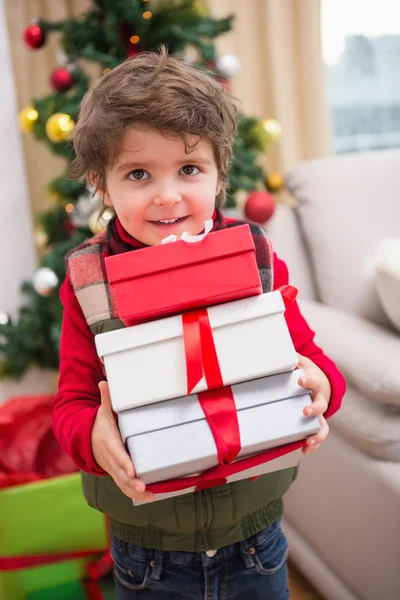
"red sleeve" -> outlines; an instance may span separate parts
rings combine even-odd
[[[100,403],[100,393],[97,385],[104,377],[98,358],[94,342],[94,337],[88,325],[67,277],[60,290],[60,297],[64,307],[60,344],[60,366],[58,390],[53,403],[53,427],[55,435],[64,451],[69,455],[80,470],[97,475],[108,475],[105,471],[98,466],[93,457],[91,446],[91,434],[94,422]]]
[[[324,415],[327,418],[331,416],[340,408],[343,396],[345,392],[346,386],[345,380],[332,360],[325,355],[320,347],[315,344],[314,339],[315,333],[310,328],[301,313],[296,301],[291,307],[286,310],[285,315],[286,320],[296,351],[300,354],[307,357],[311,360],[325,373],[329,380],[331,385],[331,396],[329,406]],[[288,269],[285,263],[274,254],[274,290],[289,283],[289,276]]]

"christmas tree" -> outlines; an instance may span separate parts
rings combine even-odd
[[[106,211],[100,218],[100,206],[97,196],[87,189],[86,183],[69,179],[66,172],[75,155],[68,139],[78,117],[81,101],[91,82],[87,72],[88,61],[98,67],[99,78],[126,59],[146,50],[156,50],[163,44],[167,46],[169,53],[210,72],[228,89],[232,78],[240,68],[240,61],[233,54],[217,55],[214,40],[232,28],[233,16],[218,20],[211,17],[204,0],[166,0],[152,4],[150,0],[95,0],[91,10],[74,19],[54,23],[39,19],[28,25],[22,35],[29,49],[40,49],[53,32],[60,35],[60,48],[57,58],[59,65],[50,75],[51,94],[35,101],[19,113],[21,130],[46,143],[51,151],[66,159],[65,173],[50,182],[48,191],[54,200],[54,207],[38,217],[35,238],[40,256],[40,266],[32,282],[25,282],[22,286],[25,302],[14,319],[0,312],[0,377],[19,377],[31,366],[57,369],[62,310],[58,292],[65,275],[64,256],[66,252],[106,226],[112,214]],[[262,122],[257,118],[240,115],[229,175],[228,206],[234,206],[238,191],[249,193],[245,211],[249,218],[256,221],[266,221],[273,210],[274,202],[271,192],[279,191],[283,183],[279,174],[267,174],[258,161],[280,137],[280,124],[272,118]]]

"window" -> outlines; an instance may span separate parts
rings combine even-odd
[[[395,147],[400,147],[400,3],[396,0],[322,0],[322,33],[323,57],[325,68],[327,97],[331,108],[335,151],[341,153]]]

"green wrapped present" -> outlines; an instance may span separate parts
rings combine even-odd
[[[0,566],[2,558],[94,550],[106,550],[108,545],[105,516],[87,506],[82,494],[80,477],[78,473],[8,488],[0,490]],[[0,600],[26,600],[29,594],[72,582],[78,582],[85,574],[86,564],[97,557],[91,556],[17,570],[8,571],[0,569]]]
[[[87,600],[87,596],[80,582],[76,581],[62,585],[35,592],[27,595],[26,600]]]
[[[71,582],[63,585],[33,593],[27,596],[26,600],[88,600],[88,595],[85,591],[83,585],[79,582]],[[98,582],[99,591],[102,596],[103,600],[117,600],[114,582],[113,581],[112,574]]]

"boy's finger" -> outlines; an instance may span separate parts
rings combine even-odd
[[[136,476],[135,468],[129,455],[126,451],[121,440],[118,446],[114,443],[110,451],[110,456],[114,463],[115,468],[121,470],[127,477],[131,479]]]
[[[132,495],[130,496],[132,500],[134,500],[137,505],[152,502],[154,501],[154,494],[149,491],[144,492],[146,493]]]
[[[298,367],[302,368],[313,364],[311,360],[304,356],[298,353],[297,352],[298,363]]]
[[[123,470],[128,477],[133,478],[136,474],[132,461],[123,443],[118,430],[111,430],[105,445],[105,450],[109,458],[111,466],[114,470],[119,469]]]
[[[150,491],[147,491],[143,494],[142,494],[140,498],[132,498],[135,500],[139,500],[146,503],[149,502],[153,502],[154,500],[154,493]]]
[[[326,399],[321,395],[317,395],[311,404],[305,407],[303,411],[304,416],[308,416],[323,415],[328,408],[328,403]]]
[[[125,470],[116,464],[112,476],[114,480],[123,493],[132,499],[144,502],[149,502],[154,500],[154,494],[148,490],[146,490],[146,486],[144,482],[137,477],[131,478],[127,477]]]
[[[142,493],[145,491],[146,487],[143,481],[136,477],[130,477],[127,475],[125,470],[118,466],[115,467],[114,473],[114,477],[120,482],[127,488],[129,488],[131,494],[134,493]]]
[[[132,477],[126,473],[126,470],[122,467],[116,464],[116,474],[121,481],[122,481],[133,490],[139,493],[144,492],[146,487],[143,481],[136,477],[136,474]]]
[[[144,484],[141,480],[136,479],[127,482],[126,478],[122,477],[115,476],[114,481],[125,495],[134,500],[142,502],[150,502],[154,500],[154,494],[150,491],[146,490]]]
[[[305,375],[300,377],[298,381],[298,383],[301,387],[308,388],[314,391],[315,392],[319,391],[320,385],[321,384],[308,373]]]
[[[306,446],[302,448],[302,453],[306,455],[314,452],[319,448],[320,444],[317,444],[313,446]]]
[[[325,440],[329,432],[329,427],[325,419],[320,415],[319,419],[321,423],[321,427],[319,431],[314,435],[308,436],[306,440],[306,445],[310,447],[317,446]]]

